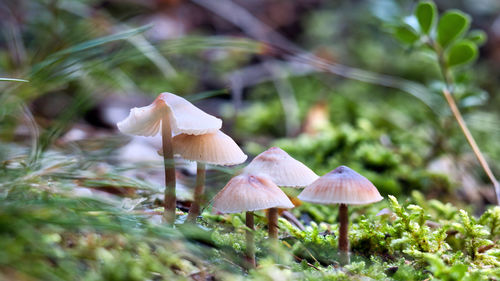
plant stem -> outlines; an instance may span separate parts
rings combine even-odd
[[[175,186],[176,188],[175,166],[173,154],[172,138],[172,134],[170,122],[169,117],[165,116],[162,121],[162,146],[164,159],[165,179],[164,207],[164,218],[165,222],[169,224],[173,224],[175,220],[176,200],[176,193]]]
[[[268,233],[270,238],[274,239],[278,239],[278,209],[276,208],[270,208],[268,211]]]
[[[339,238],[338,243],[339,249],[340,261],[341,265],[344,265],[349,264],[349,252],[348,229],[348,208],[346,204],[340,204],[339,207]]]
[[[483,169],[493,184],[496,195],[497,205],[500,205],[500,185],[498,181],[495,177],[489,166],[472,135],[467,126],[454,100],[448,89],[443,89],[443,93],[448,104],[453,114],[466,138],[474,153]]]
[[[246,231],[246,257],[247,263],[249,268],[255,268],[256,264],[255,259],[255,255],[254,234],[253,235],[254,228],[254,216],[253,212],[246,212],[246,225],[248,228]]]
[[[434,42],[430,40],[429,44],[434,50],[438,56],[438,61],[440,68],[446,87],[442,92],[454,117],[459,125],[464,135],[472,149],[481,166],[493,184],[497,202],[497,205],[500,205],[500,185],[498,181],[495,177],[483,155],[465,122],[451,93],[450,93],[453,80],[448,66],[444,58],[444,53],[442,49]]]
[[[194,200],[189,210],[188,216],[187,219],[188,222],[194,222],[199,215],[200,213],[200,206],[203,200],[204,194],[204,190],[206,170],[205,163],[199,162],[197,162],[197,174],[195,190],[194,195]]]

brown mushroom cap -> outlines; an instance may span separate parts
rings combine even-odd
[[[376,187],[367,179],[353,170],[345,166],[341,166],[324,175],[308,186],[299,194],[298,198],[303,201],[322,204],[338,204],[357,205],[373,203],[382,200],[383,198],[379,193]]]
[[[283,191],[264,175],[251,175],[245,173],[232,178],[227,184],[213,199],[213,208],[218,211],[224,213],[234,213],[267,209],[272,208],[294,208],[293,204],[288,198]]]
[[[196,135],[214,132],[221,128],[222,124],[221,120],[204,112],[183,98],[173,94],[165,92],[159,95],[153,103],[147,106],[138,108],[133,108],[127,118],[117,124],[118,128],[121,132],[135,135],[148,136],[156,135],[159,131],[163,117],[167,114],[171,123],[172,131],[174,135],[183,133]]]
[[[173,142],[174,153],[179,155],[185,159],[195,161],[218,165],[234,165],[242,163],[247,159],[247,157],[235,142],[228,136],[219,130],[214,133],[210,133],[201,135],[193,135],[181,134],[174,137]]]
[[[294,158],[278,147],[271,147],[254,158],[248,166],[243,170],[249,174],[256,173],[265,173],[273,182],[279,186],[292,187],[300,187],[307,186],[319,178],[314,172],[302,163]]]

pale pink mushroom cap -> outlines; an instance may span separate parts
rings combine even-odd
[[[264,175],[250,175],[245,173],[232,178],[227,184],[213,199],[213,208],[218,211],[224,213],[234,213],[250,211],[254,211],[272,208],[294,208],[293,204],[288,198],[283,191]]]
[[[299,194],[298,198],[303,201],[322,204],[336,204],[359,205],[377,202],[383,199],[374,185],[367,179],[353,170],[345,166],[341,166],[324,175],[308,186]]]
[[[319,178],[314,172],[302,163],[294,158],[278,147],[271,147],[254,158],[244,170],[246,172],[252,174],[262,173],[267,175],[276,185],[287,187],[300,187],[307,186]]]
[[[179,155],[185,159],[195,161],[218,165],[234,165],[242,163],[247,159],[247,157],[235,142],[230,137],[219,130],[214,133],[210,133],[201,135],[193,135],[181,134],[174,137],[173,142],[174,153]]]
[[[197,135],[214,132],[221,128],[222,124],[221,120],[213,116],[206,113],[195,106],[185,99],[176,95],[166,92],[159,95],[153,103],[147,106],[132,109],[128,117],[117,124],[118,129],[124,133],[143,136],[152,136],[158,134],[161,126],[162,118],[167,114],[170,121],[173,134],[175,135],[183,133]]]

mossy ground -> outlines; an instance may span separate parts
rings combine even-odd
[[[255,17],[263,20],[275,14],[283,25],[276,30],[302,48],[337,67],[352,66],[359,69],[341,76],[315,71],[313,63],[297,70],[294,59],[254,39],[246,31],[223,20],[223,13],[203,9],[188,1],[6,1],[1,10],[7,13],[0,40],[0,76],[23,78],[26,82],[1,80],[0,89],[0,280],[429,280],[500,280],[500,208],[493,205],[488,179],[470,154],[470,148],[440,95],[444,85],[437,58],[426,49],[405,47],[395,42],[390,30],[411,15],[415,1],[311,1],[324,4],[302,6],[306,1],[279,1],[286,11],[296,11],[291,18],[281,16],[281,5],[256,5]],[[337,261],[337,207],[304,203],[290,212],[306,227],[302,231],[285,218],[280,219],[280,243],[267,241],[265,212],[256,212],[257,269],[248,271],[242,266],[245,247],[243,214],[219,215],[206,208],[196,225],[183,225],[185,205],[180,203],[176,228],[161,224],[162,186],[149,178],[162,172],[162,162],[130,163],[118,157],[118,150],[130,140],[114,131],[116,121],[106,119],[103,112],[120,104],[122,97],[153,97],[167,90],[193,101],[217,96],[209,102],[224,121],[224,128],[251,157],[276,144],[321,175],[340,165],[347,165],[373,181],[386,199],[374,205],[350,207],[351,265],[340,267]],[[452,71],[454,95],[468,125],[496,175],[500,174],[499,103],[495,42],[491,40],[473,67],[465,66]],[[472,27],[491,28],[487,33],[494,35],[495,1],[483,1],[479,10],[473,5],[461,5],[473,15]],[[208,175],[207,198],[211,198],[238,170],[212,167]],[[177,19],[185,29],[174,38],[151,37],[158,19],[177,27]],[[65,133],[82,125],[85,136],[76,141],[63,140]],[[174,4],[184,16],[176,18],[165,12],[166,3]],[[320,108],[320,127],[308,118],[314,107]],[[241,106],[236,108],[238,82],[243,82]],[[279,75],[268,75],[269,65],[279,70]],[[134,101],[124,109],[148,103]],[[457,8],[440,3],[439,10]],[[250,75],[256,68],[263,78]],[[285,190],[293,198],[298,190]],[[178,191],[179,199],[185,200],[185,192]],[[237,73],[249,80],[238,81]],[[311,125],[316,132],[304,130]]]
[[[302,231],[283,217],[279,219],[280,237],[279,243],[272,243],[267,238],[265,212],[256,212],[257,269],[248,271],[243,267],[245,223],[243,214],[227,215],[212,214],[208,207],[194,226],[181,224],[186,214],[179,210],[178,224],[173,228],[160,224],[161,209],[156,198],[162,190],[147,181],[129,179],[119,174],[128,169],[110,166],[103,171],[102,166],[83,158],[70,159],[63,154],[49,152],[34,165],[30,165],[19,149],[19,156],[3,162],[0,173],[2,188],[0,204],[0,276],[3,280],[198,280],[208,279],[223,280],[251,279],[256,280],[364,280],[368,279],[421,280],[432,278],[443,280],[493,280],[500,277],[500,207],[491,207],[479,218],[450,204],[444,204],[437,200],[426,201],[421,193],[415,191],[406,200],[388,196],[381,202],[368,206],[350,207],[350,220],[351,265],[339,267],[337,255],[337,239],[336,206],[322,206],[305,203],[291,211],[306,225]],[[117,193],[116,186],[129,191]],[[389,208],[381,215],[377,215],[383,208]]]

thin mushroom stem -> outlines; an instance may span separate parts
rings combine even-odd
[[[349,264],[349,252],[348,229],[348,208],[346,204],[340,204],[339,209],[339,225],[340,223],[339,232],[339,238],[338,242],[339,250],[340,261],[341,265],[344,265]]]
[[[256,267],[255,254],[254,233],[253,234],[254,228],[254,216],[253,212],[248,211],[250,212],[246,212],[246,225],[248,229],[246,231],[246,257],[247,263],[249,268],[254,268]]]
[[[268,211],[268,231],[269,237],[273,239],[277,239],[278,237],[278,209],[276,208],[270,208]]]
[[[188,222],[194,222],[199,215],[200,213],[200,206],[203,200],[204,194],[204,190],[206,170],[205,163],[201,162],[197,162],[197,174],[195,190],[194,195],[194,201],[190,207],[187,219]]]
[[[175,189],[176,185],[175,166],[173,153],[172,136],[170,121],[168,116],[165,116],[162,121],[162,146],[164,159],[165,179],[164,207],[164,220],[169,224],[173,224],[175,220],[176,200],[176,191]]]

